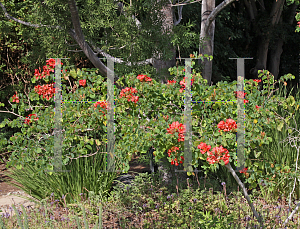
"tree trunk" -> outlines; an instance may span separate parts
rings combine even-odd
[[[281,54],[282,54],[283,50],[282,48],[284,43],[284,41],[281,36],[280,38],[277,39],[276,43],[275,48],[271,49],[270,51],[268,67],[269,71],[274,75],[274,80],[278,80],[279,76],[279,70]],[[298,5],[294,3],[295,4],[290,5],[289,8],[290,14],[289,12],[288,17],[286,21],[291,25],[292,25]],[[280,23],[282,23],[282,17],[280,17]]]
[[[201,13],[202,11],[201,24],[200,38],[199,45],[199,54],[205,54],[212,55],[213,57],[214,37],[215,23],[215,19],[218,13],[228,5],[235,1],[236,0],[225,0],[216,7],[215,6],[215,0],[203,0],[202,2],[202,6]],[[212,74],[212,61],[208,61],[205,57],[203,62],[203,64],[201,59],[198,60],[199,65],[202,63],[204,68],[202,74],[203,78],[207,80],[208,85],[213,85],[211,84]],[[202,41],[204,43],[201,45]]]
[[[255,67],[250,70],[250,74],[252,74],[256,79],[258,75],[258,70],[268,69],[267,68],[267,62],[268,52],[270,40],[270,28],[269,31],[265,33],[264,30],[261,34],[259,40],[260,42],[258,47],[256,59],[256,63]],[[285,0],[277,0],[277,1],[273,3],[269,18],[270,20],[270,26],[273,27],[277,25],[279,23],[283,8],[283,3],[284,5]],[[246,3],[246,7],[248,7],[249,11],[253,13],[254,9],[256,10],[255,6],[250,7]],[[263,82],[262,80],[259,84],[260,86],[260,90],[264,89],[263,88]],[[280,47],[277,51],[279,53],[280,51]]]
[[[270,72],[274,75],[274,80],[276,80],[278,79],[279,71],[280,61],[281,55],[283,51],[282,47],[284,42],[282,38],[278,38],[276,42],[275,48],[270,50],[269,55],[268,68]]]
[[[258,75],[258,70],[261,70],[266,69],[267,65],[267,60],[269,44],[270,41],[269,34],[258,37],[260,41],[258,48],[257,49],[257,54],[256,63],[255,67],[250,70],[250,72],[256,79]]]
[[[213,48],[215,24],[215,19],[211,24],[211,25],[208,29],[208,33],[206,33],[206,23],[209,16],[214,9],[215,7],[215,0],[206,0],[202,1],[202,11],[201,9],[202,15],[202,16],[200,38],[203,42],[203,46],[200,47],[199,52],[200,54],[204,54],[213,55]],[[205,57],[203,63],[200,59],[198,62],[199,64],[203,64],[203,68],[202,77],[207,80],[207,84],[211,86],[212,68],[212,61],[208,61]]]
[[[162,60],[163,56],[163,53],[157,53],[156,57],[154,59],[152,64],[155,69],[156,67],[156,70],[161,79],[161,83],[167,83],[167,80],[166,75],[168,75],[168,68],[173,67],[176,65],[176,50],[170,41],[169,46],[169,47],[173,54],[173,57],[169,60],[166,61]],[[167,5],[163,7],[161,11],[163,14],[164,19],[162,33],[166,33],[168,34],[172,33],[173,27],[174,27],[173,20],[173,11],[171,5],[171,3],[168,3]],[[160,0],[158,0],[159,3]]]

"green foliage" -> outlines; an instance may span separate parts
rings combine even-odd
[[[100,197],[100,201],[104,201],[108,196],[110,188],[111,189],[113,180],[118,176],[117,172],[104,172],[107,168],[105,154],[100,152],[95,155],[87,157],[82,157],[73,160],[68,164],[62,166],[62,172],[55,172],[51,175],[45,172],[40,174],[39,171],[35,166],[25,165],[24,169],[19,168],[12,170],[10,168],[10,173],[8,176],[12,178],[22,186],[15,185],[38,200],[42,200],[49,199],[53,201],[58,200],[59,205],[64,205],[64,200],[68,204],[72,203],[72,204],[80,202],[83,196],[91,195],[87,191],[87,190],[94,193]],[[118,168],[120,161],[116,159],[116,168]],[[106,147],[102,147],[102,149]]]

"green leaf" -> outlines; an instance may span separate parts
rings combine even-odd
[[[277,130],[280,131],[281,131],[284,125],[284,124],[283,120],[282,123],[281,121],[277,127]]]
[[[214,132],[214,136],[216,137],[220,136],[220,133],[217,131],[218,132]]]
[[[258,158],[261,154],[261,152],[256,152],[255,150],[254,155],[255,153],[255,158]]]
[[[232,136],[230,133],[227,133],[225,136],[225,138],[229,139],[233,137]]]
[[[75,69],[71,69],[73,70],[70,70],[70,74],[75,80],[77,77],[77,75]]]

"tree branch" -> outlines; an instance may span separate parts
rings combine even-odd
[[[189,2],[192,0],[188,1],[183,2],[185,3],[181,3],[175,4],[176,5],[171,4],[172,7],[175,6],[177,7],[178,6],[188,5],[193,3],[202,2],[202,0],[196,0],[192,2]]]
[[[249,3],[248,0],[244,0],[245,5],[248,10],[248,13],[252,22],[253,20],[254,22],[255,18],[254,13],[252,7]]]
[[[172,9],[173,15],[174,24],[173,22],[174,26],[175,26],[180,23],[180,22],[182,18],[182,12],[183,6],[179,6],[177,9],[178,11],[178,15],[179,17],[177,21],[175,14],[174,9]],[[179,0],[178,1],[179,3]]]
[[[105,76],[107,75],[107,71],[112,73],[112,71],[105,66],[96,55],[99,53],[107,58],[112,58],[118,63],[124,63],[129,66],[131,66],[134,64],[139,65],[143,65],[152,64],[154,60],[153,57],[144,61],[136,62],[130,63],[132,62],[125,62],[118,58],[115,58],[108,54],[104,52],[99,48],[94,45],[92,41],[88,41],[92,46],[97,53],[94,53],[93,51],[86,41],[81,28],[80,21],[75,0],[69,0],[68,2],[71,14],[72,24],[73,22],[74,29],[71,28],[67,31],[71,37],[75,40],[87,57],[93,64],[97,68],[98,68],[101,74]],[[1,2],[0,5],[6,16],[9,20],[12,20],[24,25],[37,28],[42,27],[52,28],[56,29],[65,30],[60,26],[52,26],[40,24],[35,24],[28,22],[23,21],[16,18],[8,14],[6,9]],[[138,27],[141,23],[133,16],[136,20]],[[115,79],[118,80],[119,77],[115,75]],[[122,88],[116,83],[115,83],[118,88]]]
[[[210,27],[212,23],[215,19],[218,13],[228,5],[233,2],[237,0],[225,0],[221,3],[212,11],[207,19],[206,23],[205,24],[205,34],[208,34],[209,27]]]
[[[7,11],[4,5],[0,2],[0,5],[2,9],[3,10],[6,17],[10,20],[12,20],[24,25],[37,28],[41,27],[45,27],[59,29],[63,29],[62,27],[58,26],[52,26],[40,24],[33,24],[29,22],[25,22],[9,15],[7,12]]]

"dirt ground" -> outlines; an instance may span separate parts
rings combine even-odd
[[[10,184],[6,181],[10,181],[16,183],[7,176],[6,177],[5,173],[7,170],[4,163],[0,164],[0,197],[6,195],[11,192],[21,191],[21,190]]]

